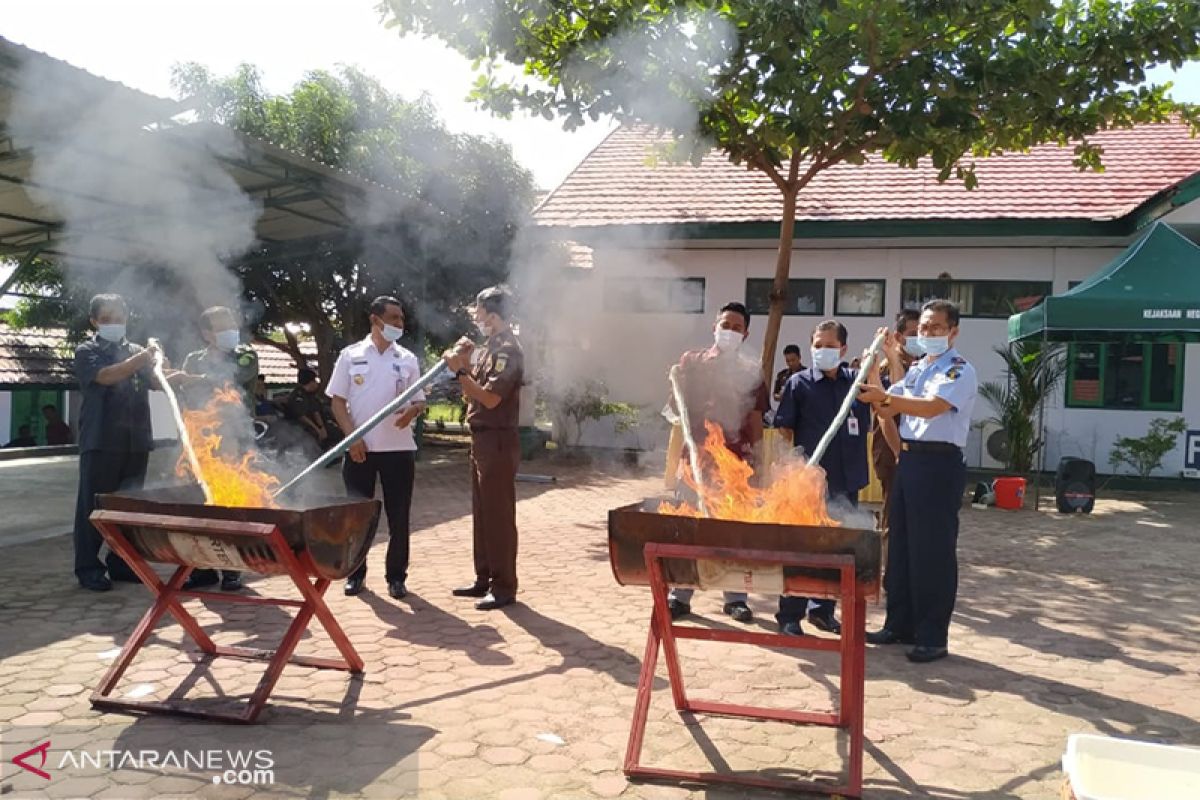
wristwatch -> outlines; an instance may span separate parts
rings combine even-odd
[[[890,405],[892,401],[892,394],[886,394],[884,399],[880,401],[879,406],[882,407],[886,407]]]
[[[465,368],[461,368],[456,371],[454,377],[457,379],[461,379],[461,377],[468,374],[469,370]]]

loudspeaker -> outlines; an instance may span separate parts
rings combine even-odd
[[[1062,513],[1072,513],[1076,512],[1089,513],[1094,509],[1096,478],[1095,465],[1089,461],[1077,458],[1062,458],[1057,467],[1055,483],[1056,509]]]

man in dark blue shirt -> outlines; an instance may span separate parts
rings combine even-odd
[[[775,420],[775,427],[807,456],[815,450],[818,443],[835,418],[856,377],[856,372],[844,364],[848,339],[846,327],[835,320],[826,320],[817,325],[811,338],[812,366],[793,375],[786,384]],[[866,441],[871,423],[871,406],[856,399],[846,420],[839,429],[819,464],[826,474],[828,493],[831,500],[841,499],[856,507],[859,491],[869,483]],[[802,636],[801,622],[809,605],[808,597],[781,597],[777,618],[782,633]],[[835,600],[814,600],[814,607],[807,619],[819,629],[840,634],[840,624],[834,616]]]
[[[110,575],[113,580],[137,581],[136,576],[118,555],[109,552],[106,565],[98,559],[103,539],[89,521],[98,494],[142,487],[153,442],[148,392],[156,384],[152,373],[157,350],[132,344],[125,337],[128,308],[120,295],[102,294],[91,299],[90,320],[96,335],[76,348],[74,370],[82,395],[79,428],[79,452],[80,474],[74,529],[75,573],[81,587],[95,591],[111,590]]]

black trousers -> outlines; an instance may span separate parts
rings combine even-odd
[[[912,637],[918,646],[945,647],[957,591],[957,541],[959,529],[959,513],[966,481],[966,468],[961,454],[903,451],[890,497],[888,562],[885,583],[887,598],[885,628],[903,637]]]
[[[95,495],[125,490],[141,489],[144,484],[149,458],[148,452],[90,451],[81,454],[79,460],[80,472],[73,534],[75,557],[74,573],[80,579],[102,577],[106,570],[106,564],[98,560],[103,538],[88,519],[96,506]],[[107,570],[114,577],[131,578],[135,575],[117,554],[110,552],[107,557]]]
[[[779,596],[779,610],[775,617],[780,625],[790,622],[799,622],[806,616],[809,597]],[[836,599],[814,599],[815,606],[813,610],[813,615],[832,616],[836,608]],[[830,487],[829,492],[830,499],[840,498],[848,502],[854,508],[858,508],[858,491],[851,492]]]
[[[383,503],[388,522],[389,538],[385,561],[385,581],[406,581],[410,554],[410,513],[415,473],[415,451],[367,452],[365,462],[355,463],[348,455],[344,458],[342,474],[345,487],[348,495],[370,499],[375,496],[377,481],[381,488]],[[365,579],[367,568],[365,561],[352,577]]]

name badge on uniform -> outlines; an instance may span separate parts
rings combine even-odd
[[[848,417],[847,423],[849,435],[856,437],[860,435],[859,424],[859,420],[855,417]]]

